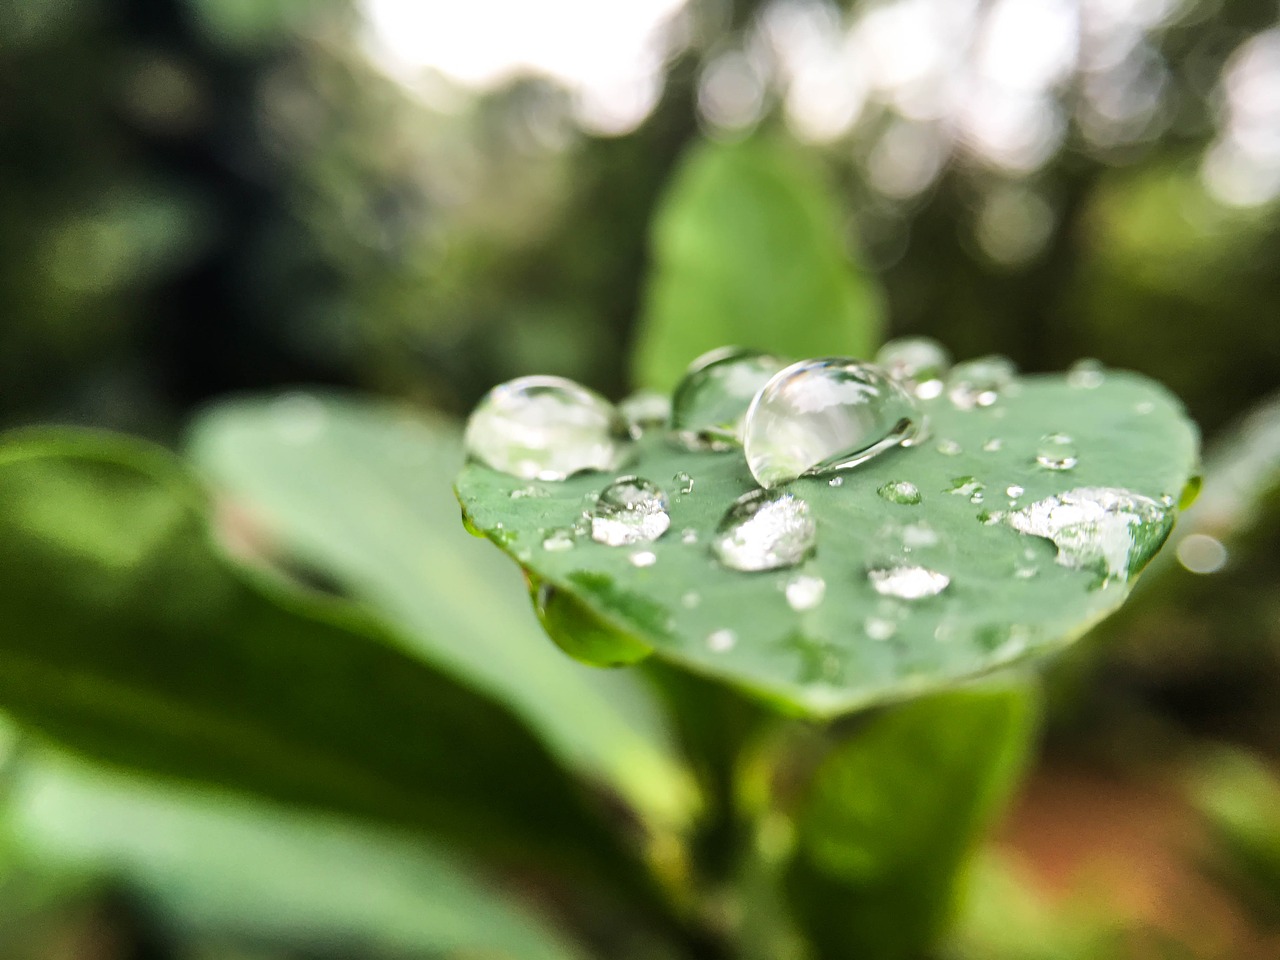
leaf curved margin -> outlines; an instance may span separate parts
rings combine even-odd
[[[755,488],[741,452],[691,453],[675,449],[659,437],[646,437],[626,470],[667,486],[678,471],[694,478],[692,494],[671,496],[671,528],[663,538],[642,547],[657,559],[644,567],[630,563],[631,549],[603,546],[583,537],[572,550],[548,551],[540,546],[548,531],[573,525],[588,498],[610,481],[611,475],[583,475],[558,484],[538,484],[541,495],[512,499],[511,491],[530,484],[471,463],[454,485],[469,521],[536,577],[577,596],[602,622],[653,647],[655,657],[730,682],[786,710],[822,718],[915,696],[1027,659],[1046,656],[1073,641],[1122,604],[1133,578],[1100,583],[1097,571],[1054,563],[1054,544],[988,521],[990,512],[1008,509],[1011,484],[1024,488],[1016,500],[1023,506],[1073,487],[1118,487],[1173,504],[1198,466],[1198,436],[1180,403],[1161,386],[1136,374],[1110,371],[1097,389],[1074,388],[1061,377],[1033,376],[1019,380],[1017,393],[991,407],[960,411],[944,398],[924,404],[934,435],[926,444],[890,451],[844,474],[838,488],[821,478],[800,478],[789,489],[809,502],[819,530],[816,555],[794,570],[745,574],[722,567],[707,550],[721,516],[737,497]],[[924,520],[950,543],[946,569],[953,581],[944,594],[914,602],[881,597],[866,579],[881,528]],[[1043,434],[1069,430],[1078,448],[1078,464],[1069,471],[1048,470],[1036,463],[1036,448]],[[826,599],[812,610],[792,610],[783,588],[798,573],[823,577]],[[920,506],[892,503],[876,494],[881,485],[897,480],[913,481],[923,494]],[[986,488],[982,504],[951,491],[958,478],[976,477]],[[1135,573],[1168,533],[1166,527],[1134,546]],[[1030,579],[1014,575],[1026,550],[1037,568]],[[887,619],[893,635],[878,640],[869,622]],[[709,640],[723,628],[737,635],[728,649]]]
[[[607,877],[626,869],[627,858],[570,778],[510,712],[401,652],[396,639],[355,607],[299,594],[227,563],[208,538],[204,493],[173,456],[141,441],[87,431],[33,430],[9,435],[0,446],[0,705],[17,720],[86,755],[153,773],[210,783],[428,831],[468,849],[568,865]]]

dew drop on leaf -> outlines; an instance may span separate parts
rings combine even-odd
[[[915,600],[935,596],[943,591],[950,584],[950,577],[945,574],[917,565],[870,568],[867,572],[867,576],[873,588],[882,595],[895,597],[908,600]]]
[[[572,381],[553,376],[531,376],[509,381],[490,390],[469,417],[464,438],[467,456],[501,472],[525,479],[559,481],[587,470],[608,471],[620,465],[629,453],[630,441],[626,423],[608,400]]]
[[[676,388],[673,396],[671,418],[672,437],[681,445],[690,450],[728,450],[742,443],[744,418],[754,397],[770,378],[786,365],[782,359],[767,354],[727,346],[704,354],[693,362]]]
[[[821,577],[805,574],[794,577],[785,585],[785,596],[790,607],[797,611],[806,611],[814,608],[822,602],[826,589],[826,583]]]
[[[888,341],[875,356],[875,363],[917,398],[924,400],[935,398],[941,394],[944,388],[943,380],[951,363],[951,357],[946,348],[933,339],[924,337],[908,337]]]
[[[828,485],[833,488],[837,488],[843,485],[845,479],[841,476],[834,476],[828,479]]]
[[[907,524],[888,524],[880,529],[869,544],[867,578],[873,588],[883,596],[914,600],[936,595],[949,585],[951,577],[939,569],[950,565],[952,550],[951,543],[927,522],[920,521]]]
[[[922,496],[917,486],[909,481],[898,480],[887,482],[878,488],[877,493],[883,499],[892,503],[904,505],[915,505],[922,502]]]
[[[1076,362],[1068,369],[1066,377],[1068,385],[1077,389],[1095,389],[1101,386],[1105,380],[1104,366],[1096,359],[1086,358]]]
[[[944,439],[938,443],[936,449],[938,453],[947,456],[959,456],[963,451],[961,445],[956,441],[948,439]]]
[[[543,549],[552,552],[561,552],[569,550],[574,547],[576,539],[572,530],[562,528],[554,530],[545,537],[542,543]]]
[[[619,403],[618,409],[629,429],[632,436],[638,438],[647,431],[663,428],[669,423],[671,412],[671,400],[667,395],[655,391],[643,390],[632,394]]]
[[[656,563],[657,557],[654,552],[646,550],[632,552],[628,557],[628,562],[633,566],[643,568],[652,566]]]
[[[678,495],[688,495],[692,493],[694,488],[694,481],[690,474],[682,471],[675,474],[673,481],[676,485],[676,490]]]
[[[1053,433],[1042,437],[1037,446],[1035,459],[1038,464],[1047,469],[1059,471],[1071,470],[1079,463],[1078,452],[1072,437],[1060,433]]]
[[[998,355],[992,355],[963,362],[953,367],[947,381],[947,394],[953,405],[962,410],[968,410],[978,407],[991,407],[1011,386],[1015,381],[1016,367],[1008,358]]]
[[[715,652],[724,652],[733,648],[736,644],[737,640],[737,635],[730,629],[724,628],[713,631],[707,638],[707,645],[709,649]]]
[[[724,566],[735,570],[752,572],[786,568],[797,565],[814,551],[816,544],[816,525],[810,514],[809,504],[790,493],[757,489],[741,497],[732,504],[718,525],[712,545],[712,552]]]
[[[822,475],[856,466],[897,445],[912,434],[919,415],[912,397],[877,367],[847,358],[824,358],[794,363],[771,379],[753,401],[747,415],[743,441],[748,467],[760,486],[771,488],[805,475]]]
[[[611,546],[620,546],[656,540],[670,527],[669,503],[666,494],[652,482],[639,477],[629,476],[617,479],[601,492],[590,514],[592,540]]]

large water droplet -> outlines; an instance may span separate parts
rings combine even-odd
[[[785,366],[785,361],[768,354],[727,346],[704,354],[693,362],[676,388],[672,404],[671,425],[673,437],[688,449],[728,450],[742,443],[745,416],[754,397],[770,378]]]
[[[896,481],[889,481],[878,488],[877,493],[881,498],[893,503],[904,505],[916,505],[922,502],[921,493],[916,485],[908,481],[900,480]]]
[[[562,377],[532,376],[509,381],[490,390],[469,417],[464,440],[468,455],[496,470],[521,478],[560,481],[585,470],[613,470],[624,460],[630,446],[626,424],[610,402],[582,386]]]
[[[808,504],[791,494],[775,491],[757,490],[740,497],[729,509],[721,520],[712,543],[712,551],[724,565],[735,570],[755,572],[790,567],[801,562],[813,552],[816,542],[816,524],[811,517]]]
[[[652,482],[638,477],[630,476],[617,479],[601,492],[591,512],[591,537],[596,541],[613,547],[657,540],[670,526],[669,503],[666,494]]]
[[[1165,540],[1173,523],[1173,511],[1154,500],[1124,489],[1089,487],[1075,489],[1043,499],[1020,510],[1006,514],[1002,519],[1019,532],[1050,539],[1057,548],[1057,562],[1065,567],[1096,570],[1105,580],[1126,578],[1141,569]]]
[[[1078,464],[1078,452],[1072,438],[1062,433],[1054,433],[1042,437],[1036,449],[1036,462],[1043,468],[1060,471],[1070,470]]]
[[[644,390],[633,393],[618,404],[618,411],[628,425],[632,436],[637,438],[647,431],[665,427],[670,419],[672,405],[670,397],[662,393]]]
[[[914,403],[899,385],[874,366],[845,358],[824,358],[794,363],[767,382],[750,406],[744,434],[744,449],[749,469],[762,487],[772,487],[806,474],[820,474],[853,467],[896,445],[911,434],[918,414]]]
[[[1007,357],[992,355],[957,364],[951,371],[947,381],[947,396],[956,407],[967,410],[976,407],[988,407],[994,404],[1004,392],[1008,391],[1016,376],[1016,367]]]
[[[814,608],[821,603],[825,595],[826,583],[821,577],[812,575],[803,574],[795,577],[786,583],[785,594],[788,603],[791,608],[799,612],[806,611]]]
[[[874,362],[885,369],[888,374],[919,399],[932,399],[940,395],[944,388],[943,380],[951,363],[951,357],[946,348],[933,339],[924,337],[908,337],[888,341],[877,354]]]

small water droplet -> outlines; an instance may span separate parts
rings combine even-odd
[[[1078,361],[1069,368],[1067,374],[1067,382],[1070,387],[1078,389],[1095,389],[1101,386],[1105,380],[1105,369],[1099,360],[1086,358]]]
[[[688,495],[692,493],[694,488],[694,481],[690,474],[682,471],[675,474],[673,481],[676,485],[678,495]]]
[[[864,629],[868,637],[874,640],[881,641],[887,640],[895,634],[898,625],[892,620],[876,616],[869,616],[864,622]]]
[[[612,546],[626,545],[655,540],[666,532],[670,524],[669,505],[666,494],[652,482],[638,477],[628,476],[617,479],[601,492],[591,512],[591,536],[595,541]]]
[[[635,567],[643,568],[652,566],[656,563],[657,557],[654,552],[647,550],[640,550],[629,554],[628,561]]]
[[[544,489],[532,485],[513,489],[509,495],[509,499],[547,498],[549,495]]]
[[[643,390],[632,394],[619,403],[618,411],[627,424],[632,436],[638,438],[648,431],[665,427],[670,419],[672,403],[670,397],[665,394],[654,391]]]
[[[509,381],[490,390],[468,418],[464,442],[468,456],[500,472],[526,479],[560,481],[585,470],[616,470],[631,449],[627,425],[614,407],[603,397],[567,379],[548,376],[531,376]]]
[[[1205,575],[1215,573],[1224,566],[1228,558],[1228,552],[1219,540],[1206,534],[1194,533],[1186,536],[1177,544],[1176,555],[1181,565],[1191,573]]]
[[[906,337],[892,340],[884,344],[875,357],[875,363],[919,399],[926,400],[935,398],[941,394],[944,388],[943,380],[951,363],[951,357],[946,348],[933,339],[925,337]]]
[[[1077,449],[1071,436],[1060,433],[1053,433],[1042,437],[1036,449],[1035,459],[1038,464],[1047,469],[1062,471],[1073,469],[1079,462]]]
[[[825,358],[799,362],[778,373],[761,390],[748,411],[744,433],[744,451],[750,471],[762,488],[774,487],[804,475],[821,475],[853,467],[899,444],[912,433],[918,415],[912,398],[875,366],[844,358]]]
[[[895,597],[908,600],[915,600],[935,596],[943,591],[950,584],[950,578],[945,574],[920,566],[911,565],[868,569],[867,576],[873,588],[882,595]]]
[[[808,504],[792,494],[777,491],[755,490],[741,497],[731,505],[720,522],[711,546],[714,554],[727,568],[743,571],[762,571],[795,566],[812,553],[816,544],[816,524],[811,517]]]
[[[806,611],[812,609],[821,603],[825,595],[826,583],[821,577],[810,575],[799,575],[787,582],[785,589],[785,596],[790,607],[797,611]]]
[[[983,443],[982,448],[983,452],[997,452],[1002,448],[1003,442],[1001,438],[991,438]]]
[[[834,476],[828,479],[828,485],[833,488],[837,488],[843,485],[845,479],[841,476]]]
[[[922,499],[921,493],[916,485],[908,481],[900,480],[888,482],[879,487],[877,492],[880,497],[890,502],[903,505],[915,505],[921,503]]]
[[[687,609],[693,609],[699,606],[701,602],[701,595],[695,591],[688,591],[681,596],[681,605]]]
[[[283,442],[293,445],[299,445],[316,441],[324,432],[328,423],[328,416],[324,403],[308,393],[286,393],[271,402],[271,417],[278,436]]]
[[[947,394],[952,403],[959,409],[968,410],[978,407],[990,407],[1013,385],[1016,375],[1016,366],[1007,358],[997,354],[962,362],[951,369],[947,382]]]
[[[1173,511],[1152,499],[1123,489],[1087,487],[1070,490],[1041,500],[1001,518],[1019,532],[1052,540],[1057,548],[1056,563],[1071,568],[1095,570],[1105,581],[1126,578],[1141,569],[1164,541],[1173,524]]]
[[[692,545],[697,543],[699,539],[698,531],[694,528],[690,527],[683,530],[681,534],[681,543],[688,545]]]
[[[958,442],[948,439],[944,439],[939,442],[936,448],[937,452],[946,456],[959,456],[963,451],[961,446]]]
[[[725,652],[731,649],[736,645],[737,639],[737,634],[732,630],[727,628],[723,628],[714,631],[707,636],[707,644],[708,648],[715,652]]]
[[[969,497],[970,502],[977,503],[982,502],[985,486],[982,482],[971,476],[952,477],[951,485],[946,491],[953,495]]]
[[[1006,489],[1006,495],[1011,499],[1016,499],[1021,496],[1022,496],[1025,491],[1022,486],[1015,484],[1011,484]]]
[[[1038,553],[1034,548],[1028,547],[1021,550],[1014,564],[1014,576],[1018,579],[1030,579],[1038,575],[1040,568],[1040,558]]]
[[[726,347],[708,352],[694,360],[674,392],[671,415],[672,436],[681,445],[690,450],[728,450],[742,443],[745,416],[752,400],[769,379],[786,365],[782,359],[766,354],[734,347]]]
[[[572,549],[575,545],[575,536],[572,530],[561,528],[552,531],[542,542],[543,549],[552,552],[562,552]]]

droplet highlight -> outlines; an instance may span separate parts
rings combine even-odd
[[[671,413],[671,435],[678,444],[690,450],[728,450],[742,443],[745,417],[752,400],[765,384],[786,365],[785,361],[771,355],[727,346],[704,354],[692,363],[674,392]]]
[[[776,375],[760,391],[747,414],[743,444],[748,467],[761,487],[771,488],[805,475],[820,475],[851,468],[898,445],[912,434],[918,414],[913,398],[875,366],[844,358],[826,358],[796,362]]]
[[[586,470],[606,471],[618,468],[630,451],[630,437],[625,421],[605,398],[563,377],[531,376],[509,381],[490,390],[469,417],[464,438],[467,456],[501,472],[528,480],[560,481]]]
[[[658,539],[670,526],[669,502],[665,493],[652,482],[639,477],[629,476],[617,479],[602,491],[590,513],[591,536],[594,541],[611,546],[629,545]]]
[[[796,565],[812,554],[816,545],[816,525],[810,514],[809,504],[790,493],[757,489],[741,497],[728,510],[718,526],[711,548],[718,560],[730,569],[752,572],[786,568]]]

